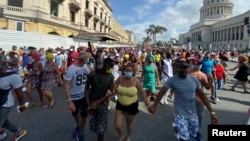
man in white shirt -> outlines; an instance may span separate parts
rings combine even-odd
[[[83,135],[85,124],[87,117],[88,99],[88,95],[84,95],[86,94],[84,92],[87,79],[87,75],[90,71],[87,65],[87,62],[90,56],[90,54],[86,52],[81,52],[78,57],[77,62],[78,63],[70,65],[66,73],[64,78],[65,82],[64,84],[66,98],[67,98],[68,107],[72,113],[73,117],[75,118],[76,124],[77,126],[72,135],[72,138],[76,139],[79,141],[83,141],[84,139],[84,135]]]
[[[6,56],[2,56],[0,62],[0,91],[1,95],[0,102],[0,140],[4,139],[6,137],[6,133],[3,129],[7,129],[13,133],[14,133],[14,141],[17,141],[23,137],[27,132],[27,131],[13,124],[8,118],[9,112],[10,114],[11,109],[14,105],[14,96],[12,92],[12,89],[15,93],[18,101],[20,105],[19,109],[22,113],[26,108],[23,97],[22,90],[22,85],[23,85],[21,77],[17,74],[10,70],[8,70],[7,60]]]
[[[168,79],[173,76],[173,72],[172,61],[171,56],[168,52],[167,56],[164,52],[162,55],[163,60],[162,58],[161,63],[161,75],[163,83],[165,84]],[[168,105],[168,101],[167,100],[170,92],[170,88],[162,98],[160,102],[162,104],[164,104]]]
[[[114,60],[115,62],[115,64],[114,64],[112,73],[114,77],[114,83],[120,75],[121,67],[121,62],[120,64],[121,60],[119,56],[115,56]],[[117,100],[117,95],[115,95],[115,100]]]

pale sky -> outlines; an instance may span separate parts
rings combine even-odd
[[[113,17],[126,29],[134,32],[137,42],[141,42],[143,38],[147,36],[145,31],[149,26],[151,24],[167,27],[168,31],[161,35],[159,33],[157,36],[157,40],[165,41],[169,41],[170,38],[178,38],[179,34],[187,32],[192,24],[199,22],[199,10],[202,6],[203,0],[109,0],[109,4],[110,3],[113,9]],[[249,4],[249,0],[231,0],[234,4],[234,16],[238,15],[250,10]]]

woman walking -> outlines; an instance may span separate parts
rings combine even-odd
[[[42,82],[41,89],[45,97],[47,98],[48,102],[44,107],[45,108],[52,108],[54,106],[55,102],[53,95],[52,88],[56,81],[57,75],[60,75],[60,71],[56,64],[53,60],[54,60],[54,57],[52,53],[48,53],[46,56],[47,61],[46,62],[44,66],[42,78]],[[62,83],[61,77],[58,77],[60,82]]]
[[[146,90],[146,94],[149,100],[154,100],[154,95],[153,93],[156,89],[156,81],[158,86],[159,84],[158,71],[157,67],[153,61],[153,57],[151,56],[148,57],[148,61],[143,67],[143,69],[141,78],[141,82],[143,82],[143,88],[147,89]]]
[[[34,59],[34,62],[33,62],[27,66],[27,68],[24,72],[26,78],[25,79],[27,80],[26,85],[26,94],[28,97],[30,101],[30,106],[33,106],[35,102],[31,95],[31,89],[32,87],[36,87],[37,93],[38,91],[40,101],[39,105],[42,105],[43,103],[43,94],[41,90],[41,78],[43,70],[43,67],[41,62],[39,62],[40,58],[40,55],[36,53],[35,52],[32,56],[32,59]]]
[[[249,90],[248,92],[246,87],[246,83],[248,80],[248,64],[247,66],[248,61],[248,57],[246,56],[239,56],[238,61],[239,59],[239,61],[238,65],[233,68],[234,69],[230,69],[230,71],[233,71],[237,69],[239,70],[237,71],[235,76],[233,77],[238,80],[232,87],[231,90],[234,91],[235,91],[235,87],[238,85],[242,85],[243,89],[244,89],[244,93],[246,93],[250,94]]]
[[[123,120],[125,119],[126,120],[127,128],[126,141],[131,141],[131,135],[133,126],[133,122],[136,114],[139,112],[138,107],[138,92],[141,94],[144,100],[147,108],[150,104],[144,91],[141,83],[137,78],[133,76],[133,66],[130,62],[126,67],[124,71],[124,76],[121,76],[115,81],[114,88],[117,92],[118,99],[116,104],[115,117],[115,127],[119,135],[119,141],[124,141],[122,140],[126,137],[125,136],[122,131]]]

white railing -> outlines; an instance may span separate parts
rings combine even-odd
[[[27,11],[23,8],[11,6],[7,6],[5,9],[10,11],[21,12],[25,12]]]

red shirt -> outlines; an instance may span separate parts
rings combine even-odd
[[[219,80],[223,79],[224,71],[224,70],[223,66],[219,65],[217,65],[214,67],[215,71],[217,80]]]

